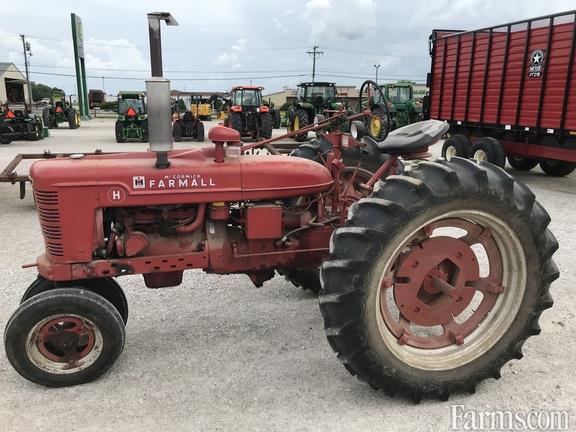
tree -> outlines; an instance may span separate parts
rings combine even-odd
[[[61,89],[56,87],[51,87],[44,84],[39,83],[31,82],[32,92],[33,101],[39,101],[45,98],[51,98],[54,93],[59,93],[65,96],[65,92]]]

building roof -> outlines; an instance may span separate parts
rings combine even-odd
[[[0,62],[0,73],[5,71],[14,63],[7,62]]]

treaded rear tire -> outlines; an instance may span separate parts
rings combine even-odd
[[[42,114],[42,119],[43,123],[47,128],[52,129],[53,127],[54,120],[53,116],[49,107],[47,107],[43,109]]]
[[[199,142],[203,142],[205,138],[204,126],[202,122],[200,121],[198,121],[196,128],[196,133],[195,140]]]
[[[321,289],[319,301],[329,343],[349,372],[376,389],[382,389],[392,396],[397,393],[407,396],[418,403],[425,394],[446,401],[451,393],[462,391],[474,392],[478,383],[490,377],[499,378],[502,366],[512,359],[522,358],[522,346],[527,338],[540,333],[538,320],[542,311],[553,305],[549,290],[550,284],[560,275],[551,257],[558,247],[556,240],[547,228],[551,219],[529,189],[502,170],[488,163],[478,163],[455,157],[451,161],[423,162],[405,175],[390,177],[371,198],[363,199],[351,206],[346,226],[335,231],[331,239],[330,254],[321,267]],[[453,368],[430,370],[414,367],[396,355],[398,340],[383,339],[383,329],[378,326],[378,297],[380,278],[384,266],[414,227],[425,226],[435,217],[463,209],[488,213],[514,233],[522,249],[526,267],[526,281],[516,314],[503,335],[470,361],[462,363],[462,351],[457,348]]]
[[[241,114],[236,112],[230,112],[229,117],[229,127],[239,132],[241,136],[243,135],[244,131],[244,121]]]
[[[305,110],[301,109],[297,109],[294,113],[294,116],[298,118],[298,122],[299,128],[297,129],[301,129],[307,127],[309,124],[308,118],[308,114]],[[302,134],[297,135],[293,138],[298,142],[303,142],[307,140],[308,136],[307,132]]]
[[[117,120],[115,123],[115,138],[117,143],[122,143],[126,141],[123,134],[124,125],[124,121]]]
[[[178,121],[176,122],[174,122],[173,127],[172,135],[175,142],[181,142],[182,140],[182,126],[180,122]]]
[[[260,116],[262,128],[261,131],[261,137],[265,139],[267,139],[271,138],[273,129],[273,120],[272,116],[270,112],[265,112],[267,113],[261,113]]]

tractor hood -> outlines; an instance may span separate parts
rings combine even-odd
[[[279,199],[320,193],[328,189],[333,181],[328,170],[318,163],[297,157],[277,156],[246,156],[227,158],[221,163],[214,162],[214,148],[188,150],[176,150],[169,153],[170,166],[166,169],[155,169],[155,152],[123,153],[81,156],[38,161],[31,167],[30,172],[35,192],[58,191],[59,199],[65,199],[72,208],[80,202],[91,203],[96,207],[108,207],[211,202]]]

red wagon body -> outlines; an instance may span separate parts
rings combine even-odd
[[[430,90],[427,109],[429,118],[445,120],[451,124],[451,133],[467,135],[472,140],[487,136],[499,139],[508,155],[576,162],[576,69],[575,65],[576,25],[576,11],[564,13],[473,31],[434,30],[430,38],[432,65],[428,80]]]

